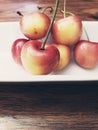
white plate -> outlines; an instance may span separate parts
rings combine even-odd
[[[63,71],[55,72],[52,73],[48,75],[34,76],[27,72],[15,63],[12,58],[11,51],[11,47],[14,40],[18,38],[24,37],[20,30],[18,22],[1,22],[0,25],[0,82],[30,82],[28,81],[36,82],[57,81],[83,81],[94,80],[98,80],[98,65],[95,69],[91,70],[86,70],[80,67],[73,61],[71,61],[69,65]],[[98,41],[98,22],[96,22],[84,21],[83,24],[85,28],[86,29],[91,41]],[[84,31],[82,37],[84,39],[86,39],[86,36]]]

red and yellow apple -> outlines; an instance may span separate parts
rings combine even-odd
[[[19,38],[15,40],[12,45],[11,51],[13,59],[17,64],[22,65],[21,58],[21,52],[23,45],[29,40],[24,38],[23,38]]]
[[[34,40],[43,38],[45,36],[50,25],[50,18],[46,15],[47,14],[37,12],[26,14],[23,16],[22,17],[20,21],[20,28],[22,32],[27,38],[32,39]]]
[[[85,40],[80,40],[76,45],[74,49],[74,53],[72,54],[74,54],[74,58],[77,64],[82,67],[86,69],[92,69],[96,67],[98,63],[98,43],[94,42],[92,42]]]
[[[57,71],[64,69],[69,63],[71,58],[71,50],[69,46],[62,44],[54,44],[54,46],[56,46],[59,51],[60,55],[60,59],[58,64],[56,68],[54,69]]]
[[[80,38],[82,34],[82,22],[79,17],[74,15],[75,16],[69,16],[58,20],[54,22],[52,29],[52,34],[53,38],[57,43],[61,44],[70,45],[68,46],[76,44],[80,39]]]
[[[29,72],[34,75],[42,75],[51,73],[56,67],[57,66],[59,62],[60,56],[59,52],[57,48],[51,44],[48,44],[48,42],[45,46],[45,49],[41,49],[42,44],[43,43],[37,40],[31,40],[27,42],[26,41],[26,45],[25,43],[23,47],[22,46],[21,57],[22,63],[25,69]]]

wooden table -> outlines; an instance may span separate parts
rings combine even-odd
[[[0,21],[17,21],[21,18],[16,14],[17,11],[21,11],[24,15],[26,13],[35,11],[37,7],[41,7],[43,8],[49,6],[50,6],[54,7],[55,5],[55,0],[45,0],[47,1],[43,0],[13,0],[15,1],[11,0],[0,0]],[[67,11],[71,12],[79,16],[83,20],[98,20],[98,0],[67,0],[66,7],[67,5]],[[60,0],[59,8],[62,9],[63,9],[63,0]],[[61,13],[60,12],[59,10],[57,17],[59,18],[63,17]],[[48,13],[49,16],[53,15],[49,13],[49,9],[46,13]]]
[[[25,83],[19,82],[15,83],[7,82],[1,82],[0,85],[0,130],[98,130],[98,81],[89,81],[91,82],[85,81],[87,82],[52,82],[36,83],[38,82],[32,83]],[[0,0],[0,21],[17,21],[20,19],[20,15],[19,17],[16,12],[20,10],[23,14],[25,13],[34,11],[37,7],[45,7],[50,5],[54,7],[55,1],[49,0],[46,1],[42,0],[4,0]],[[98,0],[68,0],[67,3],[67,10],[80,16],[82,20],[87,20],[94,21],[98,19]],[[63,0],[60,0],[60,7],[62,10],[63,6]],[[58,13],[57,17],[59,18],[62,17],[62,13]],[[51,15],[48,10],[47,12],[51,18]]]

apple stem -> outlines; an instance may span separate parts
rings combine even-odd
[[[23,16],[23,14],[19,11],[17,11],[17,14],[21,16]]]
[[[50,9],[50,13],[51,13],[53,12],[53,8],[50,6],[48,6],[42,10],[42,14],[43,13],[48,9]]]
[[[66,0],[64,0],[64,19],[66,16]]]
[[[76,15],[70,12],[66,12],[66,15],[70,15],[73,16]],[[64,10],[60,10],[60,12],[64,14]]]
[[[64,0],[64,10],[60,10],[62,11],[60,12],[64,14],[64,19],[68,13],[70,15],[72,16],[75,15],[73,13],[69,12],[66,11],[66,0]]]
[[[84,26],[84,30],[88,41],[90,41],[88,34]]]
[[[44,41],[41,47],[41,50],[44,50],[45,49],[45,45],[49,36],[49,35],[51,31],[51,29],[53,25],[53,23],[55,19],[57,12],[59,4],[59,0],[56,0],[56,3],[53,16],[48,30],[46,34],[45,40]]]

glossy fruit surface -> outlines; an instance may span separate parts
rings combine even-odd
[[[73,45],[77,43],[79,41],[82,34],[82,23],[79,17],[75,16],[71,16],[67,17],[60,19],[59,20],[54,22],[52,30],[52,35],[54,39],[58,44]]]
[[[84,68],[89,69],[91,69],[97,66],[98,62],[98,43],[94,42],[86,41],[87,40],[82,40],[78,42],[74,49],[74,58],[78,65],[79,65]]]
[[[69,63],[71,58],[71,51],[70,47],[67,46],[62,44],[55,44],[55,45],[58,49],[60,54],[60,58],[59,63],[56,68],[55,70],[58,70],[56,71],[64,69]]]
[[[17,64],[22,65],[21,58],[21,50],[23,46],[28,40],[23,38],[18,38],[20,39],[17,39],[13,42],[11,50],[12,55],[13,59]]]
[[[56,67],[58,65],[59,59],[60,57],[59,52],[57,48],[50,44],[46,44],[45,49],[43,50],[40,49],[42,44],[40,41],[34,40],[30,40],[32,41],[29,41],[24,45],[22,49],[21,56],[22,62],[25,69],[32,74],[38,75],[42,75],[51,73]]]
[[[50,24],[50,20],[48,16],[46,14],[37,12],[36,13],[32,13],[24,15],[21,19],[20,22],[20,28],[22,32],[27,38],[35,40],[38,39],[43,38],[46,34]]]

